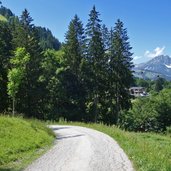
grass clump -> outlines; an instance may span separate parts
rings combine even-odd
[[[162,135],[154,133],[137,133],[124,131],[114,126],[109,127],[102,124],[94,124],[74,123],[69,123],[65,122],[59,124],[63,124],[68,125],[66,124],[73,125],[82,126],[94,129],[102,132],[107,134],[116,140],[121,147],[125,151],[129,158],[133,163],[134,167],[137,171],[171,171],[171,136]]]
[[[11,117],[0,116],[0,170],[19,170],[29,163],[41,154],[48,149],[48,148],[52,143],[54,139],[54,135],[52,131],[48,128],[47,128],[45,124],[39,121],[35,120],[25,120],[21,118],[17,118]]]

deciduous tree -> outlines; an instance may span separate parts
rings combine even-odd
[[[8,75],[8,93],[11,98],[12,98],[13,102],[12,108],[13,108],[12,112],[14,116],[15,110],[15,105],[16,95],[18,92],[20,86],[24,77],[26,74],[26,68],[28,63],[30,59],[30,55],[26,52],[25,48],[17,48],[15,52],[15,55],[12,59],[11,57],[10,63],[12,64],[12,68],[9,70]]]

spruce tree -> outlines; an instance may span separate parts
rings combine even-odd
[[[64,94],[68,97],[62,97],[68,100],[67,101],[68,107],[66,107],[68,115],[65,114],[65,117],[71,120],[75,120],[79,121],[83,120],[84,115],[85,111],[85,89],[82,68],[82,64],[84,59],[84,55],[85,39],[83,25],[77,15],[75,15],[73,20],[70,22],[66,36],[64,47],[64,51],[65,53],[64,58],[66,63],[65,64],[67,68],[59,75],[63,75],[62,77],[60,76],[60,80],[65,88],[64,90]],[[72,116],[71,118],[71,114],[72,112]]]
[[[20,16],[20,21],[22,25],[26,32],[30,32],[34,25],[32,24],[33,20],[31,16],[30,15],[30,14],[27,9],[23,9],[25,10],[22,12],[21,18]]]
[[[102,91],[101,88],[103,84],[104,62],[104,46],[102,38],[101,25],[101,21],[99,18],[99,12],[97,12],[95,6],[92,7],[94,8],[90,11],[89,18],[88,22],[86,26],[86,34],[87,56],[87,60],[89,63],[91,72],[90,79],[89,96],[91,100],[92,101],[93,101],[93,120],[96,122],[98,118],[98,107],[99,99],[101,98],[100,95]]]
[[[81,62],[82,62],[84,54],[85,40],[83,25],[81,21],[80,20],[77,15],[75,15],[73,20],[72,20],[69,25],[68,32],[66,33],[65,46],[64,44],[65,57],[67,65],[69,66],[71,70],[74,74],[79,75],[80,73]]]
[[[105,51],[108,51],[110,46],[110,32],[104,23],[102,26],[102,37],[104,45]]]
[[[112,35],[112,42],[110,52],[111,56],[109,61],[110,61],[109,65],[110,73],[109,77],[110,87],[111,103],[112,109],[112,113],[115,114],[115,123],[117,122],[120,111],[124,109],[129,109],[129,108],[131,104],[130,100],[129,89],[133,80],[133,73],[132,69],[133,65],[132,60],[132,55],[131,51],[132,47],[130,46],[129,39],[127,35],[127,31],[124,27],[123,23],[119,20],[117,20],[116,25],[115,23],[114,31]],[[112,95],[114,95],[114,105],[113,102]]]

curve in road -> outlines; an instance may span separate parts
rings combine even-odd
[[[57,138],[54,145],[52,149],[45,154],[30,165],[25,171],[134,171],[132,164],[126,155],[117,143],[117,142],[107,135],[97,131],[91,129],[75,126],[60,126],[54,125],[50,126],[57,135]]]

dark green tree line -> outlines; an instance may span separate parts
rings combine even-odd
[[[32,23],[33,20],[26,8],[22,13],[21,17],[13,16],[7,22],[3,22],[0,27],[3,31],[0,34],[0,61],[3,67],[0,71],[0,80],[3,84],[0,85],[0,90],[2,93],[0,97],[2,99],[0,108],[1,112],[12,108],[12,98],[15,105],[16,112],[24,114],[27,117],[33,117],[41,119],[50,119],[57,120],[61,117],[73,121],[98,122],[104,122],[108,124],[117,123],[120,114],[122,110],[128,110],[130,106],[130,98],[128,90],[133,81],[132,76],[132,57],[131,48],[127,34],[127,31],[120,20],[116,22],[115,27],[110,30],[104,25],[100,19],[100,14],[94,6],[90,12],[88,22],[84,28],[83,24],[76,14],[69,24],[68,30],[65,36],[65,41],[59,51],[60,44],[53,36],[49,30],[34,26]],[[8,95],[7,92],[7,81],[8,83]]]
[[[5,22],[1,22],[0,20],[0,112],[2,112],[8,109],[8,105],[9,105],[8,101],[7,88],[7,83],[8,79],[7,77],[9,65],[9,61],[11,56],[12,45],[11,40],[12,42],[12,37],[10,29],[7,23]]]

